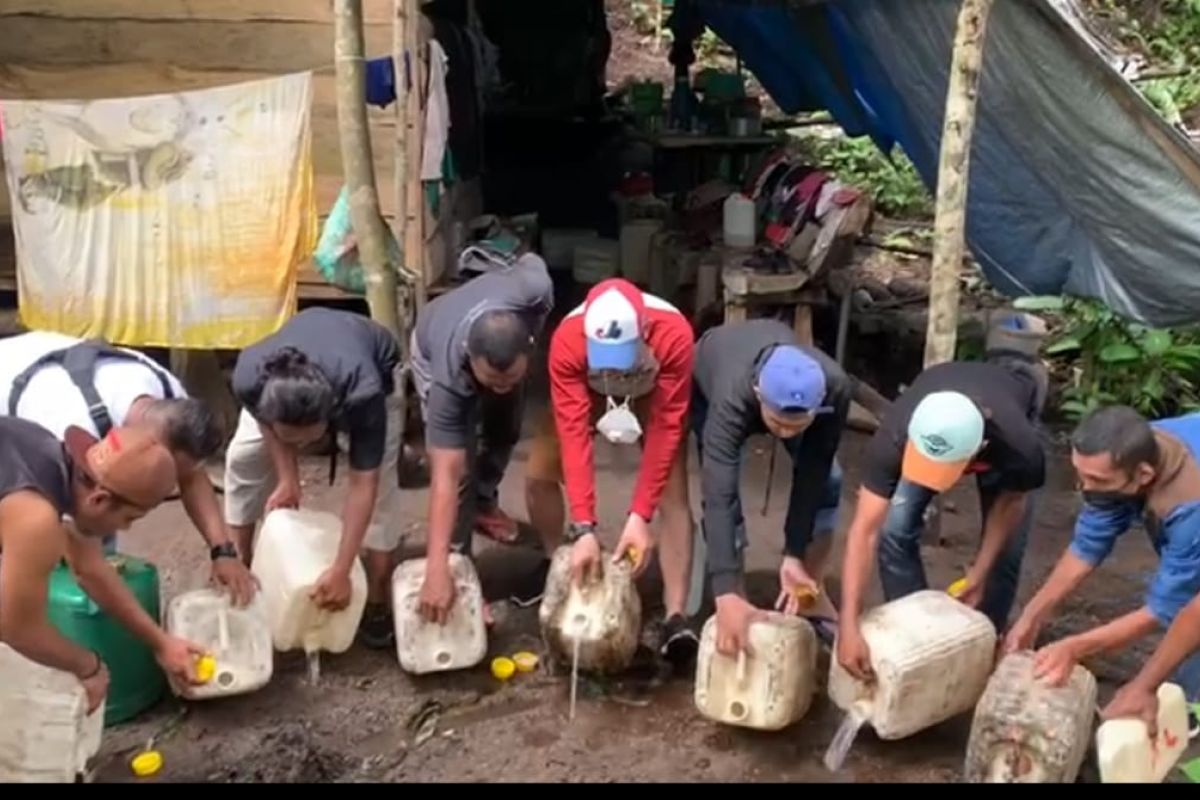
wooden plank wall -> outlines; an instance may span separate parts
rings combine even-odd
[[[94,99],[203,88],[310,69],[314,70],[313,151],[319,209],[323,216],[331,208],[341,184],[333,69],[333,23],[332,0],[49,0],[1,0],[0,5],[0,99]],[[384,214],[391,216],[394,197],[392,189],[393,109],[369,109],[377,177]],[[392,0],[364,0],[365,30],[368,57],[390,55]],[[0,238],[10,238],[8,191],[0,190]],[[10,268],[5,247],[0,242],[0,274]]]

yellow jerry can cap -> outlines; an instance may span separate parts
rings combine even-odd
[[[163,757],[160,752],[153,750],[149,750],[140,753],[133,758],[130,765],[134,774],[139,777],[149,777],[158,773],[161,769],[163,765]]]
[[[516,665],[513,660],[506,657],[497,657],[491,661],[491,671],[494,677],[502,681],[509,680],[516,670]]]

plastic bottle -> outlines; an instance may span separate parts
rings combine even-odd
[[[729,247],[746,249],[754,247],[756,240],[756,207],[754,202],[742,194],[735,192],[726,199],[723,206],[723,222],[724,244]]]
[[[801,719],[808,711],[816,688],[818,643],[813,627],[805,620],[771,612],[763,620],[752,623],[748,632],[753,656],[740,651],[736,658],[723,655],[716,651],[717,620],[715,616],[709,618],[703,628],[698,656],[694,692],[695,705],[704,716],[721,723],[768,731],[779,730]]]
[[[226,593],[212,589],[201,589],[176,596],[168,606],[167,629],[176,635],[206,647],[206,657],[212,661],[212,677],[201,685],[180,685],[172,680],[171,687],[175,693],[187,699],[198,700],[243,694],[258,690],[270,681],[273,671],[273,653],[270,627],[261,593],[245,608],[236,608]]]
[[[351,570],[351,598],[347,608],[337,611],[319,608],[310,596],[321,576],[334,562],[340,542],[342,523],[336,515],[309,510],[277,509],[266,515],[255,548],[251,570],[258,579],[275,650],[284,651],[302,649],[311,654],[319,652],[342,653],[352,644],[365,607],[367,590],[365,571],[357,558]]]
[[[601,673],[616,673],[628,667],[637,648],[641,623],[641,603],[632,576],[632,566],[624,561],[615,565],[611,561],[611,554],[602,552],[599,561],[603,576],[582,586],[575,584],[570,573],[571,546],[558,548],[553,557],[538,615],[544,638],[554,656],[569,663],[577,658],[579,670]]]
[[[1188,729],[1188,707],[1183,690],[1177,684],[1165,683],[1157,691],[1159,706],[1157,721],[1157,737],[1151,740],[1145,723],[1137,719],[1112,719],[1103,723],[1096,733],[1096,749],[1102,783],[1161,783],[1187,749],[1191,733]]]
[[[1096,679],[1086,668],[1076,665],[1066,685],[1054,687],[1034,676],[1033,653],[1019,652],[1006,656],[997,667],[976,707],[964,764],[964,778],[969,783],[1074,783],[1090,743],[1097,695]]]
[[[482,590],[477,573],[470,559],[453,552],[449,557],[450,574],[455,588],[455,601],[444,624],[427,622],[420,614],[420,594],[426,571],[426,558],[414,559],[401,563],[394,572],[392,581],[393,613],[398,658],[402,668],[413,675],[470,668],[481,662],[487,653],[487,635],[483,614]]]
[[[0,783],[73,783],[100,748],[104,724],[105,704],[88,716],[86,692],[76,676],[36,663],[0,642],[0,737]]]

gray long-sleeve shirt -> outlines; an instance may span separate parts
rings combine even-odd
[[[736,591],[740,568],[735,533],[741,521],[737,516],[741,452],[750,435],[767,432],[755,391],[761,368],[771,350],[782,344],[797,346],[822,366],[827,386],[824,405],[834,408],[832,413],[820,414],[804,433],[795,474],[804,476],[804,483],[796,497],[799,507],[789,512],[789,517],[800,522],[794,529],[785,531],[785,553],[801,558],[801,543],[810,537],[849,409],[852,388],[850,380],[836,362],[817,349],[799,345],[791,327],[774,320],[754,320],[749,322],[719,326],[707,332],[696,345],[693,388],[706,410],[700,441],[703,456],[702,485],[709,568],[714,594],[718,595]]]

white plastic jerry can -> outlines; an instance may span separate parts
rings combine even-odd
[[[324,651],[337,654],[346,651],[352,644],[366,604],[367,588],[365,571],[357,558],[351,570],[351,600],[346,608],[336,611],[319,608],[310,596],[319,579],[335,560],[341,537],[342,523],[336,515],[310,510],[277,509],[266,515],[255,547],[251,570],[261,583],[260,591],[275,648],[280,651],[302,649],[309,653]]]
[[[812,626],[804,619],[768,611],[765,619],[752,623],[748,632],[753,656],[740,651],[736,657],[724,656],[716,650],[717,622],[715,615],[709,618],[703,627],[697,663],[694,691],[695,706],[705,717],[724,724],[769,731],[780,730],[800,720],[809,710],[816,688],[818,641]]]
[[[392,581],[393,613],[398,658],[402,668],[413,675],[470,668],[481,662],[487,653],[487,634],[483,614],[482,588],[471,558],[452,552],[449,557],[449,568],[455,591],[454,603],[444,624],[427,622],[420,614],[420,595],[425,576],[426,558],[414,559],[401,563],[394,572]]]
[[[1188,706],[1182,687],[1172,683],[1164,683],[1157,690],[1158,703],[1157,736],[1152,741],[1145,723],[1138,719],[1114,719],[1104,722],[1096,732],[1096,745],[1101,783],[1159,783],[1163,781],[1188,747],[1189,739],[1195,733],[1188,730]]]
[[[171,680],[171,688],[179,696],[192,700],[199,700],[243,694],[258,690],[270,681],[273,671],[273,649],[271,631],[262,595],[258,592],[247,607],[239,608],[234,605],[227,593],[213,589],[201,589],[176,596],[167,607],[166,628],[173,634],[204,647],[207,657],[212,659],[212,677],[202,685],[183,685]]]
[[[829,695],[838,708],[861,716],[884,741],[904,738],[971,709],[983,692],[992,669],[997,636],[993,625],[986,616],[938,590],[923,590],[872,609],[862,616],[859,627],[870,649],[875,681],[867,685],[847,673],[834,658],[830,668]]]
[[[76,676],[32,661],[5,644],[0,645],[0,783],[71,783],[87,769],[88,762],[99,750],[102,740],[105,706],[103,702],[91,715],[87,714],[87,694]]]
[[[641,625],[641,602],[634,583],[632,566],[627,560],[613,565],[611,553],[602,551],[599,562],[602,576],[582,586],[574,584],[571,573],[571,546],[563,546],[553,556],[539,615],[543,637],[553,655],[569,664],[577,659],[579,670],[600,673],[617,673],[628,667],[637,649]]]
[[[976,707],[965,758],[964,777],[969,783],[1073,783],[1085,758],[1090,741],[1097,694],[1096,679],[1086,668],[1076,665],[1066,685],[1053,687],[1034,676],[1034,656],[1029,651],[1007,655],[997,667]]]

